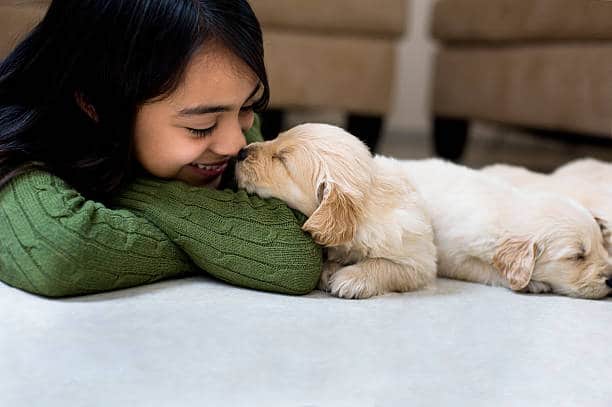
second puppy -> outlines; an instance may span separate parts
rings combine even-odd
[[[278,198],[309,217],[302,228],[311,234],[317,243],[328,248],[328,260],[324,266],[319,287],[343,298],[365,298],[389,292],[403,292],[419,289],[434,281],[436,274],[436,251],[432,226],[421,199],[395,161],[384,157],[373,158],[366,146],[355,137],[334,126],[309,124],[295,127],[272,141],[251,144],[239,154],[235,172],[238,186],[261,196]]]

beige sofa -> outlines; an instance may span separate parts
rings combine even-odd
[[[332,0],[251,0],[252,5],[262,24],[263,29],[267,63],[272,91],[271,112],[264,117],[264,133],[274,136],[282,126],[282,112],[293,109],[330,109],[348,113],[348,128],[375,148],[385,117],[390,110],[392,102],[397,41],[405,32],[407,0]]]
[[[436,56],[432,98],[432,115],[434,119],[434,140],[437,153],[447,158],[458,159],[463,151],[470,122],[481,120],[502,123],[558,136],[589,140],[608,138],[612,129],[612,20],[612,2],[604,0],[440,0],[435,4],[431,32],[440,45]]]
[[[349,113],[349,129],[364,138],[374,148],[385,117],[391,107],[395,60],[395,44],[404,31],[407,0],[379,0],[375,4],[368,0],[250,0],[252,5],[262,24],[264,35],[266,58],[272,89],[271,111],[264,116],[264,131],[269,136],[275,136],[282,126],[282,112],[291,109],[332,109]],[[24,32],[31,28],[42,15],[50,0],[0,0],[0,58],[5,56]]]
[[[0,0],[0,59],[3,59],[14,47],[23,34],[30,30],[42,16],[48,6],[49,1],[41,0]]]

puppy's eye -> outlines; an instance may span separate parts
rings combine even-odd
[[[285,163],[285,157],[283,155],[279,154],[273,154],[272,157],[273,160],[277,160],[283,164]]]
[[[577,254],[571,258],[571,260],[579,262],[586,260],[586,255],[584,252],[580,252],[582,253]]]

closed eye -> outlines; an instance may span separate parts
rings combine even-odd
[[[284,166],[285,162],[285,156],[284,156],[281,154],[273,154],[272,157],[273,160],[279,160]]]
[[[188,131],[194,135],[199,138],[203,138],[208,136],[211,135],[216,127],[216,125],[209,128],[203,129],[201,129],[187,128]]]
[[[583,249],[578,253],[570,258],[570,260],[580,262],[586,260],[586,250]]]

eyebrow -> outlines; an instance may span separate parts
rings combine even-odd
[[[193,107],[185,108],[180,110],[177,115],[180,116],[188,116],[208,114],[214,113],[225,112],[232,110],[233,106],[227,105],[219,105],[215,106],[205,105],[200,105]],[[259,82],[248,97],[245,102],[249,100],[256,95],[261,87],[261,82]]]

